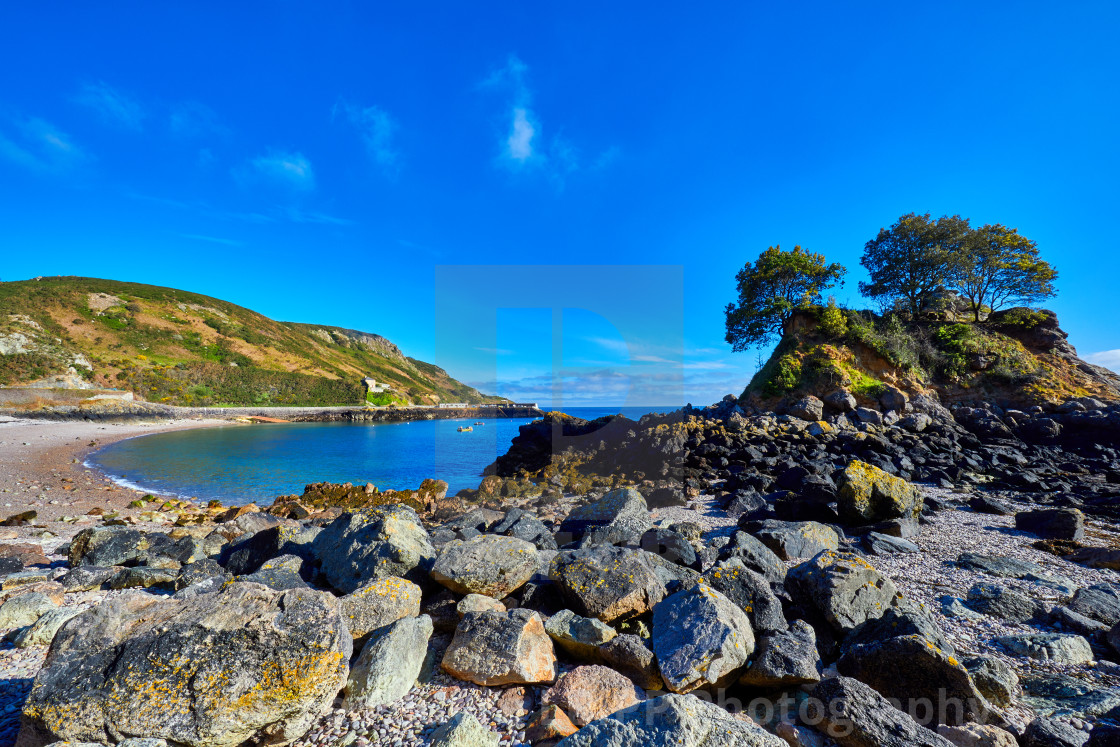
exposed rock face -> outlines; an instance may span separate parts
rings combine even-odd
[[[699,584],[691,589],[678,592],[666,598],[654,608],[652,642],[664,683],[672,692],[685,693],[700,688],[725,686],[734,680],[740,668],[746,664],[755,647],[755,636],[745,612],[716,590],[704,584]]]
[[[562,552],[551,562],[550,575],[574,610],[584,616],[597,618],[608,624],[650,611],[666,594],[665,586],[654,571],[652,563],[644,551],[613,547],[600,547],[590,549]]]
[[[777,632],[761,637],[757,656],[740,679],[741,685],[770,689],[785,688],[805,684],[820,682],[821,661],[816,646],[816,637],[812,626],[800,619],[792,623],[788,631]]]
[[[951,742],[921,725],[906,713],[893,707],[888,700],[868,686],[854,679],[842,676],[824,680],[812,690],[812,695],[818,702],[813,717],[818,729],[843,747],[953,747]]]
[[[428,642],[433,631],[431,619],[427,615],[402,619],[373,631],[352,668],[344,692],[346,709],[353,710],[371,708],[393,702],[405,696],[416,681],[427,653]]]
[[[235,583],[215,593],[204,594],[188,600],[163,600],[140,593],[115,597],[67,622],[57,634],[46,664],[37,677],[24,709],[20,745],[33,747],[61,740],[110,743],[129,736],[160,737],[193,747],[233,747],[251,739],[276,745],[297,739],[331,703],[346,681],[352,642],[334,596],[306,589],[277,592],[255,584]]]
[[[563,709],[576,726],[582,726],[645,700],[645,694],[627,678],[610,668],[594,665],[587,665],[577,667],[559,678],[556,684],[542,696],[542,706],[556,705]]]
[[[662,745],[678,747],[789,747],[782,739],[766,731],[753,722],[737,718],[718,706],[704,701],[692,695],[670,694],[644,702],[591,723],[560,742],[556,747],[653,747]]]
[[[853,524],[865,524],[886,520],[900,518],[916,519],[922,510],[923,498],[918,488],[871,465],[857,460],[850,463],[845,469],[838,485],[838,503],[841,519]]]
[[[313,549],[326,579],[337,590],[344,593],[353,592],[365,582],[392,576],[401,577],[423,585],[436,555],[427,534],[414,510],[403,506],[379,506],[364,513],[344,513],[318,534],[313,543]]]
[[[516,609],[504,614],[492,611],[468,613],[460,623],[442,661],[442,668],[452,676],[482,685],[492,686],[508,684],[538,684],[554,682],[556,675],[556,660],[552,642],[545,631],[543,622],[538,613],[528,610]]]
[[[507,596],[528,581],[540,567],[536,546],[527,541],[513,537],[490,535],[480,535],[465,541],[454,540],[442,547],[431,571],[433,579],[456,593],[463,594],[478,593],[498,599]]]
[[[826,551],[793,569],[789,575],[789,585],[820,611],[837,632],[845,632],[870,619],[881,617],[888,608],[899,603],[901,598],[894,583],[865,561],[853,554]]]

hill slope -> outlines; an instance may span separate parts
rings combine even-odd
[[[373,397],[375,404],[503,401],[487,396],[449,376],[442,368],[406,357],[388,338],[342,328],[276,321],[228,302],[180,290],[149,285],[79,277],[54,277],[0,284],[0,385],[22,385],[71,369],[92,385],[129,389],[145,400],[180,405],[337,405],[361,403],[366,391],[360,380],[369,376],[393,390]]]
[[[874,407],[890,385],[911,394],[934,395],[943,404],[988,402],[1015,408],[1054,405],[1085,396],[1113,402],[1120,399],[1120,375],[1080,360],[1053,312],[1016,308],[993,314],[983,323],[973,323],[966,314],[943,311],[935,318],[907,321],[895,316],[882,317],[869,313],[818,307],[794,313],[774,354],[745,389],[742,398],[771,409],[809,394],[822,398],[843,389],[855,396],[859,404]]]

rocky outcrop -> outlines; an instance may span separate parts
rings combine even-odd
[[[132,593],[116,597],[68,621],[56,635],[48,662],[37,677],[24,709],[20,747],[34,747],[61,740],[110,743],[131,736],[163,738],[194,747],[233,747],[250,739],[281,745],[302,735],[345,684],[353,645],[336,600],[330,594],[309,590],[276,592],[255,584],[235,583],[217,592],[182,601]]]

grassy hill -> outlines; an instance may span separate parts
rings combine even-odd
[[[19,385],[71,370],[94,386],[128,389],[144,400],[179,405],[327,405],[360,404],[366,391],[360,379],[368,377],[390,386],[394,391],[374,396],[373,404],[436,404],[442,402],[497,402],[503,399],[487,396],[456,380],[439,367],[404,356],[394,343],[378,335],[334,327],[275,321],[243,307],[195,293],[149,285],[79,277],[46,277],[36,280],[0,283],[0,385]]]
[[[785,328],[785,334],[767,363],[759,370],[743,393],[743,398],[768,407],[808,394],[822,397],[841,388],[851,392],[862,405],[873,405],[887,384],[913,394],[935,394],[943,404],[987,401],[1015,407],[1055,404],[1079,397],[1094,397],[1108,401],[1120,400],[1120,375],[1080,360],[1053,312],[1018,308],[992,314],[982,323],[974,323],[966,310],[948,308],[920,320],[826,307],[815,307],[796,312]]]

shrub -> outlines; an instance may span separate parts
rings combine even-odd
[[[818,326],[822,334],[827,338],[837,340],[841,339],[848,333],[848,321],[843,311],[838,308],[834,298],[830,298],[828,304],[820,310]]]

